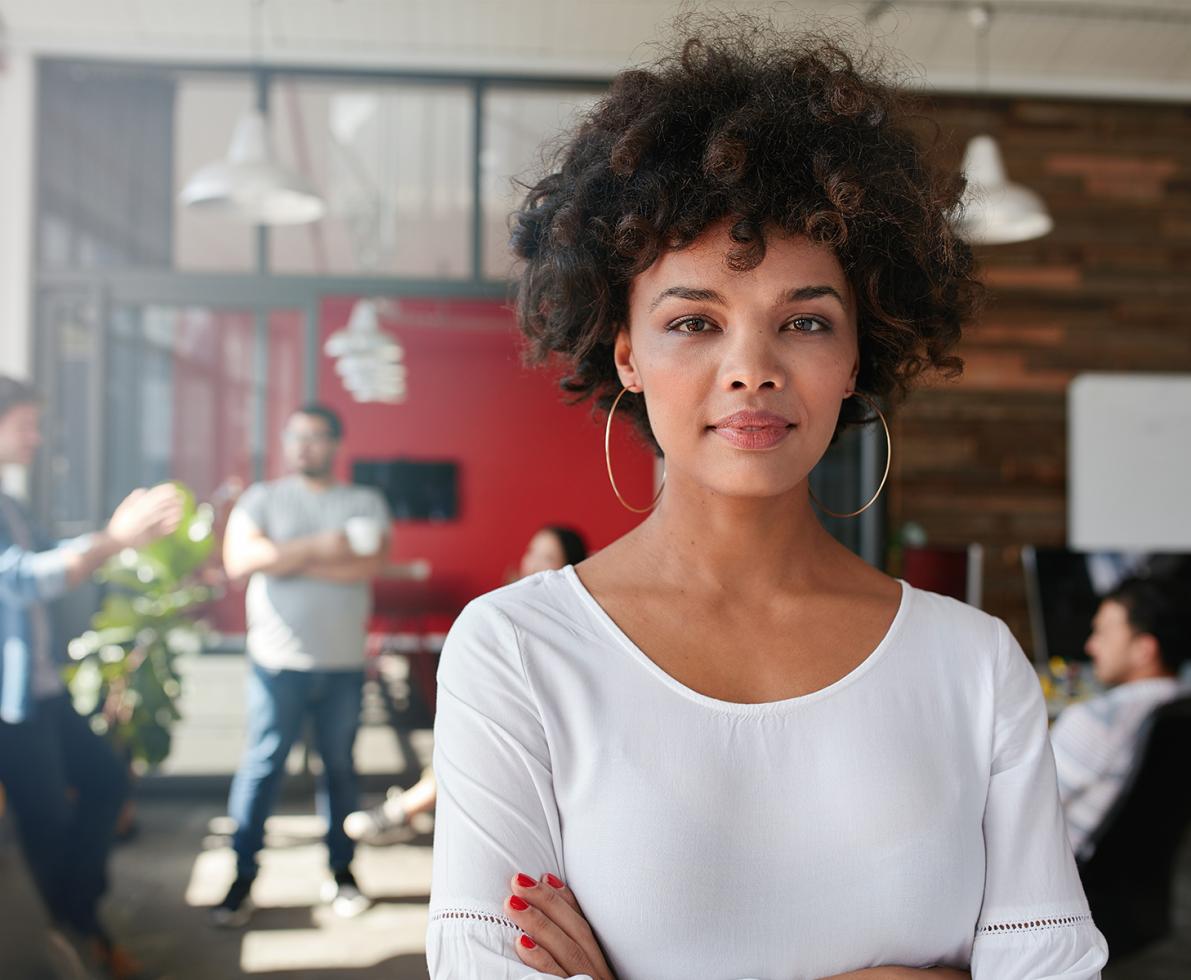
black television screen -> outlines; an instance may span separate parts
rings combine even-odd
[[[1061,657],[1068,660],[1087,659],[1084,648],[1100,598],[1129,576],[1175,576],[1191,584],[1191,555],[1137,552],[1077,552],[1059,548],[1027,548],[1023,549],[1032,635],[1036,660],[1040,662],[1050,657]]]
[[[458,518],[457,464],[449,461],[424,461],[404,459],[383,460],[355,460],[352,467],[353,483],[374,487],[384,495],[394,520],[417,521],[449,521]]]

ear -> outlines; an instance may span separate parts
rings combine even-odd
[[[626,325],[619,329],[614,344],[614,362],[621,384],[632,391],[640,391],[642,386],[633,355],[629,329]]]
[[[1163,668],[1160,650],[1157,638],[1151,633],[1138,633],[1132,640],[1133,649],[1132,654],[1135,667],[1158,668]]]
[[[859,369],[859,355],[858,352],[853,362],[849,376],[845,393],[845,397],[849,397],[855,392]]]

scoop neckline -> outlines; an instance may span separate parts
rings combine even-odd
[[[570,584],[580,599],[626,652],[664,684],[687,699],[722,712],[736,714],[764,714],[778,712],[825,699],[856,682],[870,671],[883,657],[908,615],[914,589],[903,579],[896,579],[901,589],[898,608],[892,621],[875,647],[850,671],[830,684],[811,692],[775,701],[757,702],[736,702],[711,697],[685,685],[650,658],[620,627],[583,583],[572,565],[567,565],[559,572]]]

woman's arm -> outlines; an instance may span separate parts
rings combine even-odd
[[[571,889],[555,876],[548,873],[536,879],[524,874],[515,875],[509,883],[510,895],[505,904],[507,915],[525,934],[517,946],[517,953],[523,963],[547,976],[566,978],[580,972],[597,980],[616,980]],[[944,967],[920,969],[896,966],[887,966],[838,974],[823,980],[971,980],[971,975],[965,971]]]
[[[508,875],[522,868],[546,869],[562,877],[562,836],[549,751],[539,709],[521,657],[517,627],[490,598],[471,603],[454,623],[445,644],[439,671],[433,767],[438,785],[427,957],[432,980],[532,980],[560,974],[528,969],[518,956],[521,931],[506,911]],[[596,980],[590,974],[574,973],[571,980]]]

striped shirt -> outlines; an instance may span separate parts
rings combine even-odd
[[[1179,681],[1171,676],[1124,683],[1097,697],[1068,707],[1059,715],[1050,733],[1070,843],[1077,856],[1087,858],[1092,849],[1087,838],[1095,831],[1118,796],[1131,770],[1143,731],[1143,724],[1153,710],[1182,693]]]

